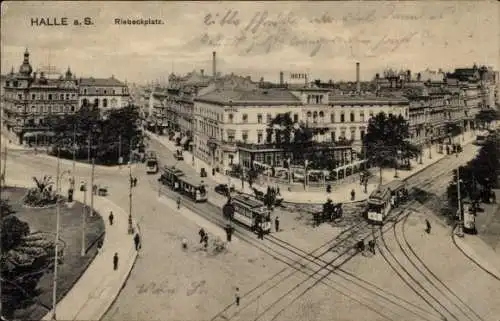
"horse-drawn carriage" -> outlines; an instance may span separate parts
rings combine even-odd
[[[313,213],[313,219],[316,226],[318,226],[322,223],[327,222],[332,222],[336,220],[341,218],[343,214],[342,203],[333,203],[329,198],[325,204],[323,204],[323,210],[320,212]]]

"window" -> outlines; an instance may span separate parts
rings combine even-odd
[[[270,123],[272,120],[272,115],[271,114],[267,114],[267,123]]]
[[[236,133],[235,130],[230,130],[226,131],[228,132],[228,142],[234,142]]]
[[[244,114],[243,113],[242,118],[243,123],[248,123],[248,115],[246,114]]]
[[[36,95],[34,94],[32,94],[31,97],[32,100],[35,100],[36,99]]]
[[[87,94],[87,89],[83,89],[84,96],[85,95]]]
[[[21,113],[23,109],[23,107],[22,106],[18,106],[17,108],[19,113]]]
[[[248,131],[243,131],[242,134],[242,138],[243,142],[244,142],[246,143],[248,139]]]
[[[335,123],[335,115],[333,112],[330,116],[330,119],[331,123]]]
[[[257,136],[257,142],[258,144],[262,143],[263,139],[263,133],[262,131],[258,131]]]
[[[354,112],[351,112],[350,115],[350,122],[354,122],[355,121],[355,117]]]
[[[324,112],[322,111],[319,112],[319,117],[322,118],[324,117]]]
[[[31,112],[34,113],[36,112],[36,107],[34,106],[31,107]]]
[[[75,112],[75,107],[73,104],[71,107],[71,112]]]
[[[229,114],[228,117],[228,121],[229,123],[233,123],[233,114]]]
[[[262,122],[262,114],[258,114],[257,117],[257,121],[260,125]]]
[[[104,90],[104,94],[106,95],[107,94],[107,90]]]
[[[337,132],[333,131],[331,133],[331,141],[334,142],[336,141],[336,133]]]
[[[18,99],[21,100],[22,98],[22,94],[18,94]]]
[[[99,106],[99,101],[96,97],[94,100],[94,108],[100,107]]]
[[[345,130],[341,130],[341,133],[340,138],[345,139],[346,137],[345,138],[346,134],[346,131]]]
[[[360,114],[360,120],[361,122],[365,122],[365,120],[364,111],[361,111]]]
[[[48,94],[48,100],[52,100],[52,94]]]
[[[370,111],[369,114],[369,118],[372,118],[374,114],[373,115],[373,111]]]
[[[365,131],[366,130],[362,129],[360,131],[361,140],[364,140],[365,136]]]
[[[340,116],[340,122],[343,122],[341,123],[345,122],[345,115],[342,113]]]
[[[356,131],[355,129],[351,129],[351,140],[356,140]]]
[[[298,123],[299,119],[299,116],[296,112],[293,117],[293,121],[296,123]]]
[[[107,107],[108,105],[108,101],[105,97],[105,99],[103,99],[103,107]]]
[[[48,113],[51,113],[52,111],[52,106],[48,106]]]

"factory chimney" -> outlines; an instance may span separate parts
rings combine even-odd
[[[356,64],[356,92],[359,94],[361,92],[360,81],[360,64],[358,61]]]
[[[216,64],[216,53],[217,52],[213,51],[212,67],[213,71],[213,78],[215,79],[217,75]]]
[[[204,69],[201,69],[200,72],[201,76],[204,77]]]
[[[282,87],[284,84],[284,75],[283,71],[280,71],[280,86]]]

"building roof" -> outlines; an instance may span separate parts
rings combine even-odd
[[[267,89],[255,89],[223,88],[219,88],[198,97],[194,99],[197,101],[208,102],[222,105],[226,105],[230,104],[235,105],[279,105],[283,104],[292,105],[300,105],[301,101],[290,92],[287,90]]]
[[[390,103],[395,104],[408,104],[409,100],[403,97],[398,97],[367,95],[330,95],[329,100],[330,104],[334,103],[337,104],[341,103],[350,104],[386,104]]]
[[[79,85],[82,86],[96,86],[107,87],[105,86],[112,87],[127,87],[124,83],[113,77],[107,78],[95,78],[92,77],[88,78],[80,78],[79,81]]]

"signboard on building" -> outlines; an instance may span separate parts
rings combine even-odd
[[[294,84],[299,84],[299,83],[303,84],[309,81],[310,78],[308,74],[304,72],[289,72],[286,82]]]

